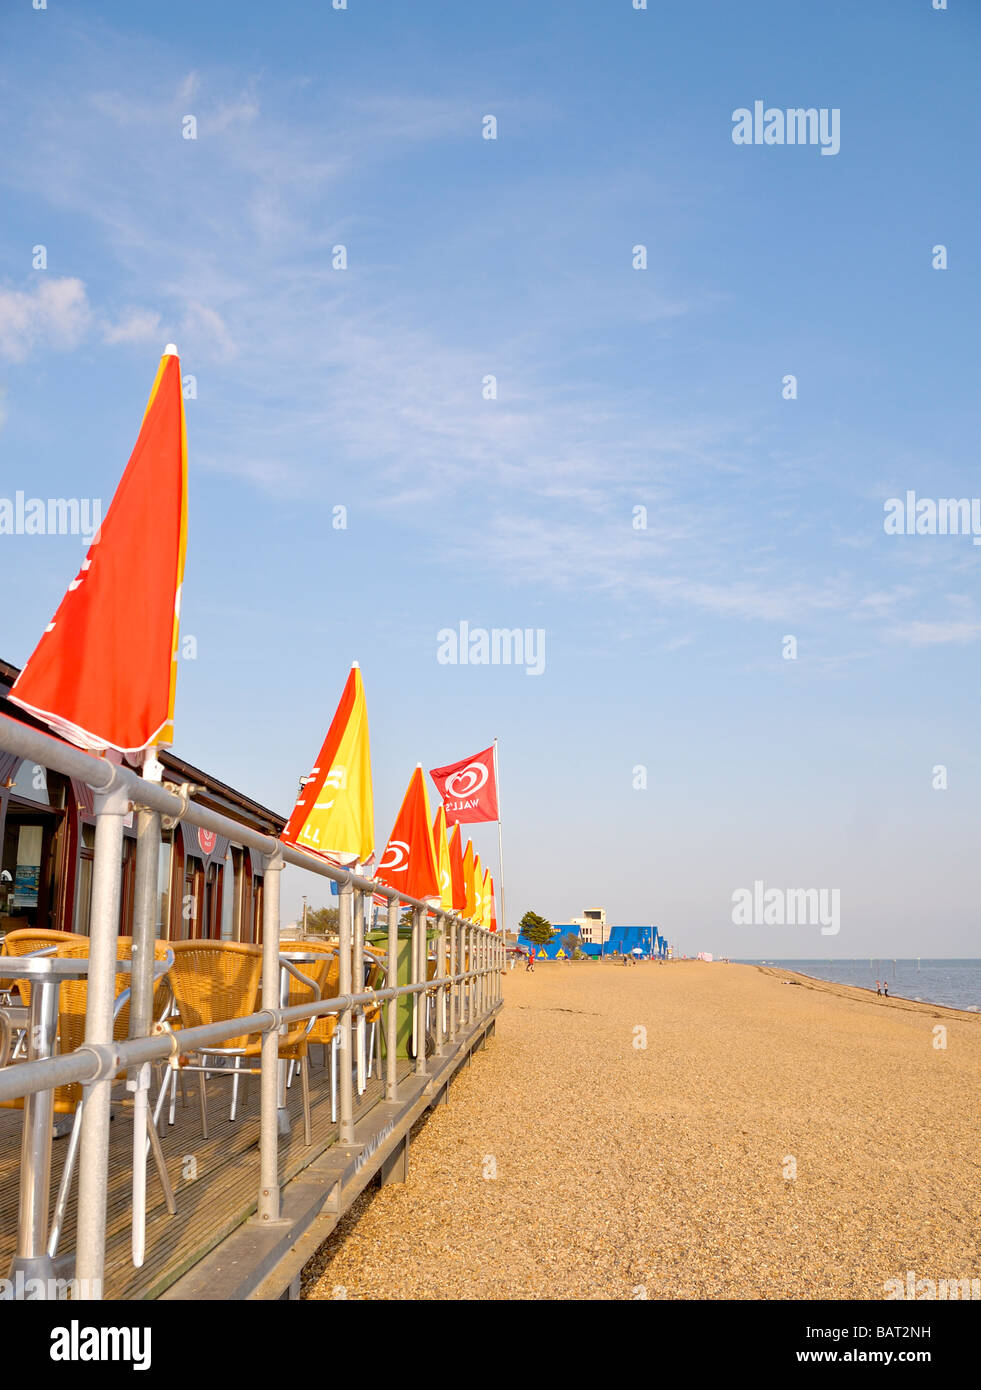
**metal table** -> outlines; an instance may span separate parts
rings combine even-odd
[[[20,1270],[24,1278],[54,1279],[59,1261],[47,1255],[51,1163],[54,1111],[54,1090],[29,1093],[24,1099],[20,1174],[17,1252],[11,1263],[9,1276],[12,1280]],[[57,1035],[59,994],[62,981],[87,977],[89,958],[29,955],[10,958],[4,968],[10,979],[31,981],[27,1047],[29,1061],[49,1058],[54,1054]],[[117,961],[117,972],[130,971],[130,961]]]

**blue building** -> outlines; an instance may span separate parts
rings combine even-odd
[[[583,941],[579,923],[555,924],[553,939],[545,947],[534,945],[536,956],[553,960],[566,955],[564,944],[567,937],[574,936],[577,941],[577,948],[582,955],[594,958],[632,953],[639,950],[645,958],[666,957],[668,944],[656,926],[620,926],[609,928],[607,940],[602,944]],[[532,943],[519,934],[518,946],[527,951],[532,950]]]

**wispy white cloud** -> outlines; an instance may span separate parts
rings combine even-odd
[[[340,92],[318,122],[284,119],[278,90],[260,79],[166,69],[155,87],[120,78],[116,85],[24,98],[33,137],[30,162],[13,147],[6,176],[96,230],[117,271],[111,292],[68,280],[0,292],[0,353],[16,361],[42,346],[69,348],[96,331],[109,348],[136,347],[174,335],[187,370],[201,376],[211,406],[196,425],[197,465],[239,477],[270,498],[323,500],[325,475],[357,488],[363,506],[399,518],[439,505],[445,532],[437,559],[540,587],[637,599],[652,609],[770,623],[833,615],[867,623],[871,632],[916,643],[973,640],[970,620],[938,624],[912,606],[930,600],[923,584],[909,584],[908,567],[934,568],[938,586],[952,559],[883,552],[849,519],[836,517],[824,533],[800,502],[800,490],[821,477],[822,458],[771,456],[765,433],[752,418],[672,407],[602,371],[619,323],[647,327],[711,308],[712,293],[624,280],[611,290],[585,271],[574,283],[558,271],[556,289],[510,326],[488,314],[476,346],[471,324],[440,302],[431,282],[418,291],[365,251],[371,229],[357,181],[435,143],[476,138],[472,102],[443,97]],[[571,182],[537,205],[543,246],[574,228],[582,190]],[[531,189],[521,189],[494,224],[503,241],[526,218]],[[827,544],[853,554],[861,570],[828,566]],[[333,270],[330,249],[340,240],[352,250],[349,270]],[[632,507],[649,507],[648,531],[631,530]],[[478,212],[460,217],[459,236],[476,236]],[[486,374],[498,377],[498,399],[482,399]],[[182,119],[194,114],[198,139],[182,139]],[[576,332],[562,332],[573,304]],[[760,485],[760,458],[770,470],[766,487]]]
[[[965,645],[973,643],[981,639],[981,622],[964,619],[933,621],[916,621],[890,626],[887,634],[890,639],[915,647],[945,645]]]
[[[159,341],[161,332],[161,316],[159,312],[143,309],[131,309],[126,311],[114,322],[105,322],[102,327],[102,338],[107,345],[125,344],[136,344]]]
[[[23,361],[36,349],[44,347],[58,351],[70,351],[82,341],[92,320],[92,312],[83,282],[75,277],[50,277],[44,272],[38,272],[38,278],[29,289],[0,288],[0,355],[10,361]]]

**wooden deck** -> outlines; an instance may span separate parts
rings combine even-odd
[[[111,1299],[156,1298],[255,1211],[259,1172],[258,1138],[259,1078],[253,1076],[248,1097],[234,1123],[228,1121],[232,1080],[211,1075],[207,1083],[209,1138],[203,1140],[197,1091],[199,1075],[186,1076],[187,1104],[182,1107],[179,1092],[174,1126],[167,1125],[166,1107],[161,1119],[160,1136],[178,1211],[173,1217],[167,1212],[152,1156],[147,1159],[147,1235],[145,1264],[138,1271],[131,1263],[131,1202],[132,1112],[128,1104],[114,1104],[110,1143],[105,1297]],[[338,1140],[338,1126],[330,1120],[329,1071],[319,1065],[320,1049],[315,1047],[311,1068],[312,1144],[304,1145],[299,1076],[288,1091],[291,1131],[280,1142],[280,1174],[283,1184],[291,1180]],[[22,1111],[0,1109],[0,1274],[4,1274],[15,1251]],[[361,1097],[355,1096],[355,1121],[362,1120],[383,1097],[383,1087],[375,1074]],[[58,1254],[74,1249],[77,1193],[77,1170]],[[67,1137],[54,1142],[52,1160],[52,1209],[68,1143]],[[412,1063],[399,1062],[399,1080],[411,1073]],[[123,1086],[114,1087],[113,1098],[126,1096]]]

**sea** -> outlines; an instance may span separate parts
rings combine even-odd
[[[874,992],[876,980],[888,982],[889,996],[900,996],[917,1001],[937,1003],[964,1010],[981,1011],[981,959],[901,959],[885,958],[841,959],[828,958],[804,960],[772,959],[750,959],[741,963],[776,966],[825,981],[869,988]]]

